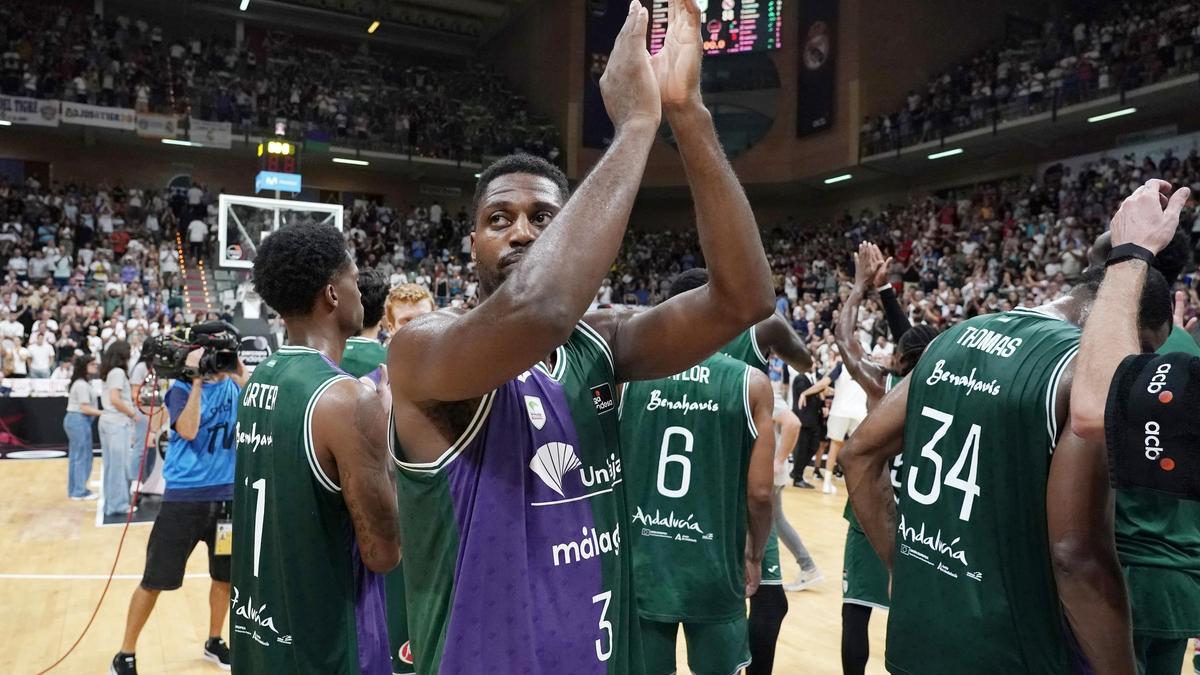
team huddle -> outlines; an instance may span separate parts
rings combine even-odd
[[[525,154],[504,158],[481,172],[475,197],[471,254],[480,278],[478,307],[437,311],[419,287],[388,291],[382,275],[358,270],[337,229],[314,225],[289,226],[263,240],[252,271],[255,289],[286,322],[289,342],[256,368],[243,392],[238,418],[231,604],[233,666],[244,673],[674,673],[681,624],[692,673],[769,673],[786,606],[774,522],[782,460],[796,440],[774,433],[779,404],[765,371],[770,353],[805,372],[812,359],[788,326],[774,317],[774,286],[752,209],[726,159],[700,95],[700,16],[691,0],[672,0],[664,49],[652,57],[645,49],[648,12],[634,1],[600,84],[616,132],[610,149],[572,195],[561,171]],[[1071,392],[1082,330],[1104,279],[1108,251],[1070,294],[1047,305],[974,318],[940,335],[927,326],[888,325],[901,352],[894,372],[869,362],[852,332],[859,302],[876,287],[884,260],[877,247],[864,244],[837,336],[846,375],[865,389],[870,415],[850,434],[841,454],[850,495],[843,628],[859,648],[842,653],[847,672],[863,672],[870,609],[890,607],[886,661],[891,673],[1133,673],[1136,619],[1155,609],[1150,573],[1127,585],[1117,561],[1104,444],[1074,433]],[[589,309],[621,245],[654,138],[664,115],[674,133],[690,184],[707,271],[679,275],[668,299],[649,309]],[[1159,349],[1172,331],[1166,269],[1149,274],[1138,312],[1144,351]],[[1145,673],[1150,652],[1168,662],[1178,636],[1159,634],[1135,645]]]

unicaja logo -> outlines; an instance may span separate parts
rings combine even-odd
[[[544,445],[537,449],[529,465],[531,470],[551,489],[561,496],[565,496],[563,489],[563,478],[567,473],[580,467],[581,463],[571,445],[559,442],[553,442]]]

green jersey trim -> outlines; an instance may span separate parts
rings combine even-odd
[[[752,414],[750,402],[749,387],[751,376],[752,367],[747,364],[743,376],[743,385],[742,389],[743,397],[744,409],[749,430],[752,437],[757,441],[758,433]]]
[[[303,420],[303,437],[306,457],[312,472],[317,481],[323,488],[332,493],[339,494],[342,490],[322,469],[316,457],[312,431],[312,420],[317,404],[324,393],[334,384],[343,380],[355,381],[348,376],[339,374],[331,377],[318,386],[310,398],[306,407]]]
[[[433,462],[423,463],[415,463],[400,461],[395,452],[395,420],[394,411],[389,417],[389,450],[396,465],[401,469],[411,473],[430,474],[437,474],[458,456],[474,439],[483,428],[490,413],[496,392],[493,391],[482,397],[474,415],[467,427],[456,441]]]
[[[757,340],[756,333],[756,326],[752,326],[748,331],[752,347],[755,354],[762,363],[765,366],[769,365],[769,360],[760,347]]]
[[[539,362],[534,366],[540,369],[550,377],[556,381],[560,381],[566,370],[566,353],[565,346],[559,346],[555,351],[555,364],[553,370],[547,368],[543,362]]]
[[[1075,346],[1064,355],[1054,369],[1047,386],[1046,400],[1047,429],[1049,436],[1049,446],[1051,455],[1057,443],[1059,428],[1059,422],[1057,418],[1057,398],[1060,381],[1067,367],[1078,353],[1079,347]]]
[[[615,376],[615,370],[614,359],[612,351],[606,340],[593,328],[585,322],[581,321],[576,325],[583,334],[594,342],[600,348],[608,362],[611,371]]]

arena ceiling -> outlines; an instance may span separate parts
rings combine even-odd
[[[261,23],[274,23],[295,28],[331,33],[344,37],[364,38],[371,21],[379,20],[381,25],[371,38],[380,42],[416,51],[467,56],[473,54],[511,21],[532,0],[250,0],[246,10],[239,10],[240,0],[193,0],[193,6],[205,11]]]

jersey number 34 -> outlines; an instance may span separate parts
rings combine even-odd
[[[921,458],[931,462],[934,476],[928,491],[920,491],[918,477],[925,463],[915,463],[908,469],[907,492],[916,502],[926,505],[932,505],[940,499],[943,485],[963,492],[963,499],[959,514],[960,521],[970,521],[974,499],[980,496],[980,488],[977,482],[978,457],[981,427],[973,423],[956,461],[943,478],[943,457],[937,450],[938,444],[946,435],[954,422],[953,415],[925,406],[920,415],[936,420],[940,425],[931,438],[921,449]]]

